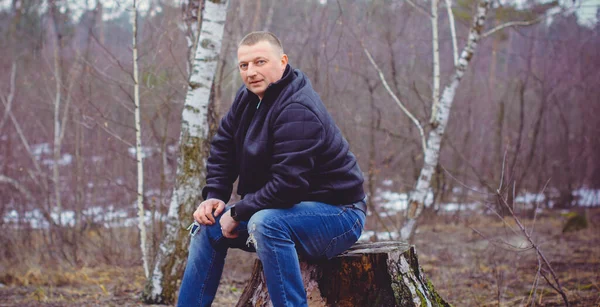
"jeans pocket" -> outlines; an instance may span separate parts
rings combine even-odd
[[[362,225],[359,219],[356,219],[353,225],[349,230],[338,236],[332,239],[332,240],[326,249],[324,254],[328,260],[342,253],[351,247],[359,238],[361,234],[362,230]]]
[[[190,233],[190,236],[194,236],[199,230],[200,228],[200,224],[197,222],[195,221],[187,227],[187,231],[188,229]]]

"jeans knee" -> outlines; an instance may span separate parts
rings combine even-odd
[[[248,223],[248,230],[249,236],[247,241],[247,245],[253,244],[258,253],[259,243],[263,244],[267,241],[275,237],[284,237],[289,236],[285,230],[285,229],[276,216],[276,210],[272,209],[264,209],[254,214],[250,219]]]
[[[216,223],[212,225],[199,225],[197,229],[193,228],[190,232],[191,237],[190,248],[192,248],[198,244],[201,246],[203,244],[202,241],[208,241],[212,246],[216,248],[223,237],[221,228],[219,223]]]

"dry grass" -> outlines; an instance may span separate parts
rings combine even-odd
[[[521,235],[513,233],[508,225],[513,226],[514,220],[507,218],[503,221],[498,218],[481,216],[469,219],[468,225],[449,225],[436,223],[435,219],[430,223],[421,227],[416,242],[422,267],[442,295],[456,306],[515,306],[530,305],[531,290],[538,267],[536,255],[534,249],[512,249],[500,242],[508,242],[514,246],[527,247],[525,238]],[[600,211],[596,209],[591,217],[591,228],[572,233],[562,234],[563,218],[557,213],[538,219],[532,236],[554,268],[573,306],[600,306],[600,239],[599,235]],[[542,306],[560,306],[564,304],[558,295],[542,278],[537,288],[535,304]],[[524,220],[524,225],[531,229],[532,221]],[[486,237],[483,238],[470,228],[480,231]]]
[[[463,218],[457,223],[448,223],[448,217],[441,216],[428,218],[427,223],[420,226],[415,244],[419,253],[420,264],[439,292],[455,306],[519,306],[527,303],[537,267],[537,260],[533,250],[513,251],[489,242],[496,240],[502,240],[518,245],[524,242],[523,238],[511,232],[508,226],[515,223],[509,219],[502,221],[495,216],[471,215]],[[68,261],[56,261],[44,256],[43,250],[35,249],[36,253],[31,253],[31,245],[43,242],[38,238],[29,238],[30,243],[22,244],[22,249],[16,249],[14,236],[11,251],[2,255],[19,255],[0,259],[0,306],[142,306],[139,300],[139,294],[143,288],[144,278],[134,230],[127,230],[122,233],[92,237],[87,245],[79,246],[79,265],[73,265]],[[600,210],[594,209],[589,214],[590,228],[572,233],[562,234],[561,230],[566,219],[557,212],[538,219],[533,236],[555,269],[573,306],[600,306],[600,239],[599,234]],[[250,274],[255,255],[236,250],[230,250],[225,271],[214,306],[234,306],[237,301]],[[535,304],[542,306],[562,306],[562,300],[542,279],[537,289]],[[107,243],[99,242],[100,238],[120,238],[127,243],[107,248]],[[483,238],[470,228],[475,228],[487,237]],[[526,226],[531,227],[531,221],[523,220]]]

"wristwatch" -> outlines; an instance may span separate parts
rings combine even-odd
[[[239,221],[238,216],[236,212],[236,207],[234,204],[230,209],[230,216],[234,219],[232,220]]]

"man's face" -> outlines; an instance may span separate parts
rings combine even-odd
[[[238,48],[238,65],[242,79],[249,90],[254,93],[262,100],[265,92],[269,84],[274,83],[281,79],[285,70],[288,60],[287,55],[282,54],[280,50],[267,41],[261,41],[251,46],[243,45]]]

